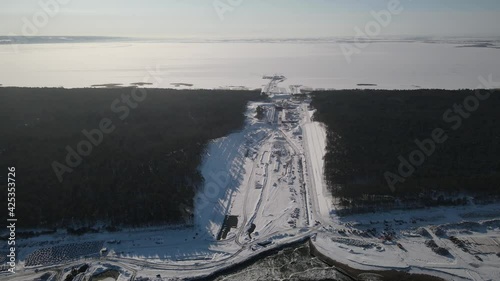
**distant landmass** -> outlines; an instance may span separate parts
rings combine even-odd
[[[0,45],[4,44],[33,44],[56,43],[79,43],[102,42],[125,41],[136,40],[132,38],[118,37],[92,36],[0,36]]]

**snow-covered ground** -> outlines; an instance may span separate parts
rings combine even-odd
[[[305,151],[308,155],[310,171],[309,177],[312,188],[313,196],[313,200],[317,202],[317,209],[319,213],[319,220],[330,215],[333,207],[332,196],[328,191],[324,182],[323,176],[324,166],[323,156],[325,155],[326,141],[326,130],[322,124],[318,122],[312,122],[311,118],[314,112],[307,109],[307,104],[303,104],[300,108],[302,111],[303,121],[302,125],[304,136],[304,141]]]
[[[457,207],[445,207],[408,211],[393,211],[344,217],[340,219],[334,219],[331,225],[326,227],[327,231],[319,233],[314,244],[318,250],[335,260],[355,268],[370,270],[383,270],[398,269],[418,273],[425,273],[439,276],[447,280],[500,280],[499,258],[496,254],[500,248],[498,244],[485,246],[493,252],[481,254],[471,253],[476,248],[482,245],[468,245],[470,253],[466,252],[451,241],[450,237],[456,237],[461,240],[471,239],[489,238],[497,243],[500,236],[500,221],[498,217],[500,206],[494,204],[486,206],[474,206],[472,213],[471,206]],[[426,246],[425,241],[434,240],[437,245],[448,250],[450,254],[445,256],[433,252],[431,248]],[[385,241],[382,237],[384,232],[388,233],[393,232],[393,241]],[[364,231],[376,228],[377,234],[373,235]],[[339,236],[339,230],[346,234]],[[439,233],[439,229],[444,229],[444,233]],[[365,237],[363,233],[367,233],[370,237]],[[400,243],[402,249],[396,244]]]
[[[200,169],[206,184],[196,197],[194,211],[193,226],[161,227],[122,230],[116,233],[87,234],[80,236],[68,236],[65,232],[18,240],[20,264],[15,275],[0,274],[0,280],[31,280],[47,271],[57,280],[67,274],[72,267],[78,267],[85,263],[91,265],[86,274],[90,275],[111,269],[119,272],[118,280],[137,280],[141,277],[155,278],[159,275],[164,278],[204,276],[243,261],[267,249],[313,237],[313,243],[318,250],[333,259],[359,269],[373,270],[396,269],[436,275],[449,280],[500,280],[498,246],[500,205],[449,207],[404,211],[397,211],[338,217],[323,179],[323,160],[326,132],[321,124],[311,121],[312,112],[308,107],[308,101],[299,101],[278,97],[266,102],[253,102],[248,105],[246,124],[242,130],[216,140],[209,145],[205,159]],[[25,259],[37,249],[101,240],[106,251],[101,254],[51,265],[25,266]],[[226,236],[219,239],[227,215],[237,219],[236,224],[228,228]],[[441,256],[425,244],[432,239],[436,246],[448,250],[449,255]],[[452,241],[451,236],[468,243],[465,251]],[[256,119],[257,106],[266,111],[262,120]],[[479,253],[490,248],[490,253]],[[392,241],[381,239],[390,236]]]

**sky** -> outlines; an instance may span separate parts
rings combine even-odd
[[[373,13],[388,10],[388,3],[395,0],[134,0],[41,0],[37,1],[21,0],[0,0],[0,35],[73,36],[110,36],[156,38],[297,38],[351,36],[356,35],[355,29],[365,30],[365,27],[375,20]],[[391,36],[395,35],[416,36],[500,36],[500,0],[399,0],[402,13],[393,14],[389,23],[373,36]]]

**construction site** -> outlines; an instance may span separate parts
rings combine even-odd
[[[308,87],[293,85],[288,89],[279,86],[286,79],[282,74],[263,77],[270,82],[262,87],[262,94],[268,97],[265,101],[252,102],[247,105],[245,129],[211,142],[200,171],[206,180],[205,188],[195,197],[194,225],[187,227],[158,227],[125,229],[117,233],[91,233],[76,237],[58,233],[23,240],[20,255],[22,263],[20,272],[9,279],[14,281],[37,280],[51,281],[60,280],[87,280],[105,276],[106,280],[168,280],[205,278],[271,250],[309,240],[319,253],[345,265],[362,270],[392,270],[430,274],[448,280],[500,280],[498,266],[500,249],[499,242],[500,225],[497,217],[500,207],[496,205],[477,206],[478,215],[472,215],[466,207],[444,207],[421,210],[393,211],[345,216],[337,215],[336,205],[324,182],[323,170],[326,141],[326,130],[322,124],[311,120],[314,112],[309,106]]]

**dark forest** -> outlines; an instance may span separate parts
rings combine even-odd
[[[341,198],[341,204],[345,207],[364,208],[372,202],[374,207],[393,206],[397,204],[415,207],[434,205],[459,204],[466,204],[468,195],[476,197],[478,201],[488,201],[498,197],[500,190],[500,96],[498,92],[483,90],[478,92],[470,90],[447,91],[443,90],[405,90],[401,91],[379,90],[341,90],[337,91],[314,93],[311,106],[317,110],[314,116],[316,120],[324,123],[327,128],[327,152],[325,156],[325,173],[327,184],[334,195]],[[442,143],[436,143],[432,137],[435,129],[441,139]],[[399,171],[399,167],[404,161],[403,175]],[[393,184],[393,189],[388,183],[387,174]],[[477,94],[486,98],[482,100],[475,98]],[[462,110],[464,114],[454,112],[457,108]],[[418,156],[425,155],[422,162]],[[428,140],[434,141],[434,146]]]
[[[0,88],[0,167],[5,170],[0,176],[4,185],[8,167],[16,166],[16,216],[21,227],[90,226],[98,222],[113,226],[133,226],[166,223],[183,223],[186,216],[185,210],[192,208],[194,194],[202,185],[203,179],[198,169],[210,140],[221,137],[241,128],[244,123],[244,113],[248,102],[259,98],[259,91],[181,90],[149,89],[140,91],[141,101],[130,99],[133,88],[109,89],[15,88]],[[98,145],[94,145],[88,156],[81,156],[81,162],[70,157],[76,167],[70,167],[66,161],[69,147],[78,154],[78,143],[89,140],[82,130],[88,131]],[[112,132],[103,134],[102,141],[96,131],[102,124],[106,129],[114,128]],[[61,175],[60,179],[53,167],[55,161]]]

